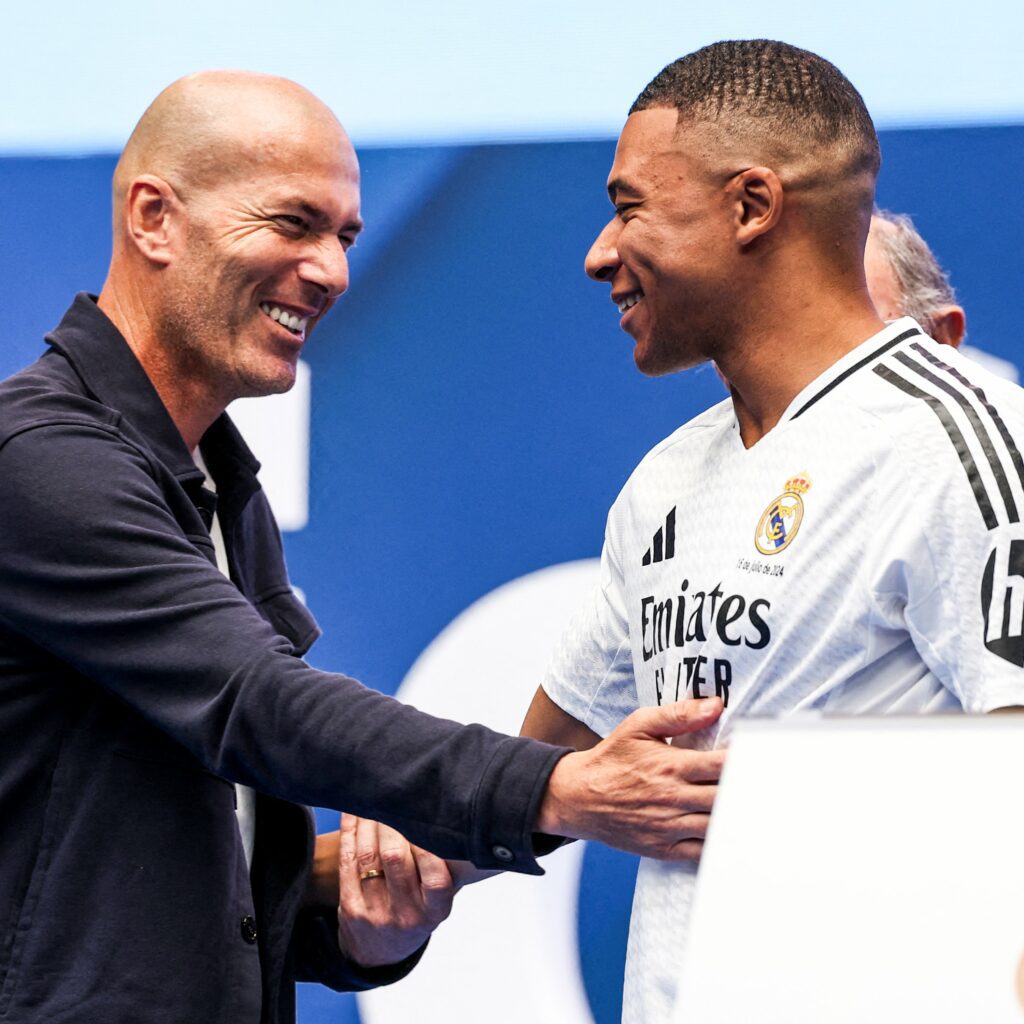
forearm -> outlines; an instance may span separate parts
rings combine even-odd
[[[538,687],[528,710],[519,734],[560,746],[570,747],[576,750],[588,750],[598,744],[602,737],[554,703],[542,687]]]
[[[0,472],[6,483],[0,503],[0,559],[6,575],[0,598],[0,622],[23,641],[23,660],[57,658],[76,679],[102,688],[190,753],[208,772],[291,802],[348,810],[391,823],[420,846],[488,866],[539,873],[532,855],[532,834],[546,781],[561,750],[424,715],[346,677],[312,669],[202,553],[201,522],[182,524],[143,454],[105,429],[72,425],[42,429],[32,445],[21,436],[0,449]]]
[[[313,858],[309,877],[302,904],[303,908],[319,907],[337,909],[340,899],[338,866],[340,833],[336,831],[316,835]]]

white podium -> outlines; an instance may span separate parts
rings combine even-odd
[[[1024,1020],[1024,712],[980,717],[957,716],[827,719],[812,716],[737,724],[702,863],[676,1008],[675,1024],[1022,1024]]]

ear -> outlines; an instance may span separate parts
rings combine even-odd
[[[947,305],[940,308],[929,317],[931,329],[929,333],[936,341],[958,348],[962,342],[966,332],[966,319],[964,309],[957,305]]]
[[[183,232],[185,217],[184,206],[170,185],[162,178],[152,175],[142,175],[132,181],[128,188],[125,206],[126,229],[129,237],[147,260],[160,265],[168,265],[173,259],[177,248],[176,244]]]
[[[737,241],[742,245],[748,245],[774,228],[781,218],[783,206],[783,187],[778,175],[771,169],[763,166],[749,168],[736,175],[727,186],[732,204]]]

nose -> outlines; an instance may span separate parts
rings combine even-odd
[[[347,251],[339,238],[321,240],[303,264],[300,272],[301,276],[326,294],[328,300],[333,301],[347,290],[349,283],[349,272]]]
[[[585,271],[590,278],[596,281],[609,281],[614,275],[620,264],[617,248],[617,238],[621,225],[617,218],[613,218],[603,229],[593,243],[585,259]]]

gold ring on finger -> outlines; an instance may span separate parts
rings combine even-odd
[[[359,872],[359,881],[362,883],[374,878],[383,878],[385,873],[382,869],[373,868]]]

